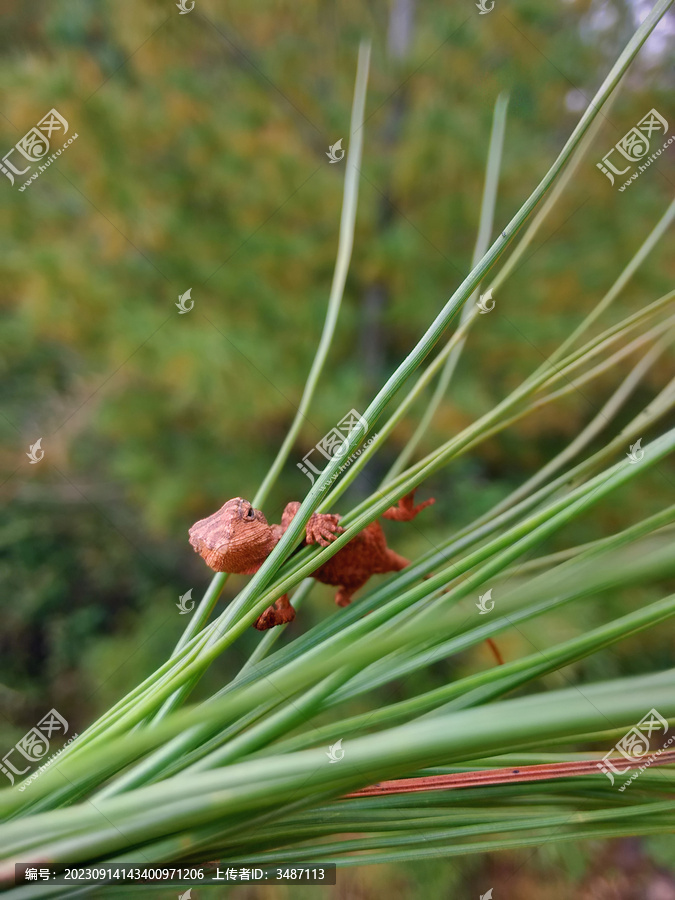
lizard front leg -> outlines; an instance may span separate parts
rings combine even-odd
[[[311,544],[319,544],[326,548],[344,529],[339,524],[340,516],[331,514],[313,513],[306,525],[306,543]],[[301,505],[297,500],[287,504],[283,512],[281,526],[285,533]]]
[[[399,500],[397,506],[391,507],[382,514],[382,518],[398,521],[411,521],[426,507],[435,503],[435,498],[431,498],[418,505],[416,508],[414,505],[414,497],[415,489]]]
[[[284,594],[276,600],[274,604],[268,607],[258,618],[253,624],[256,629],[263,631],[281,624],[285,624],[294,620],[296,611],[290,602],[288,595]],[[280,525],[272,525],[270,529],[274,532],[275,544],[281,538],[282,530]],[[253,574],[259,570],[263,563],[253,566],[248,574]]]
[[[284,594],[275,602],[273,606],[268,607],[258,618],[254,624],[255,629],[263,631],[281,624],[285,624],[294,620],[295,616],[295,609],[290,603],[288,595]]]
[[[344,530],[338,523],[339,517],[335,515],[314,513],[306,525],[306,540],[308,544],[319,543],[323,546],[327,546]],[[288,595],[284,594],[271,606],[266,609],[259,617],[254,624],[258,630],[264,630],[293,621],[295,617],[295,608],[291,605]],[[297,500],[287,504],[282,515],[281,525],[275,525],[271,526],[276,543],[289,526],[301,505]]]

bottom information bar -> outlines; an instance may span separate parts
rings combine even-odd
[[[132,884],[160,884],[180,886],[187,885],[192,886],[220,884],[281,884],[336,885],[336,863],[322,865],[297,863],[275,865],[250,863],[244,866],[220,861],[210,861],[197,865],[163,863],[158,865],[134,864],[129,863],[82,867],[65,865],[39,866],[23,863],[15,864],[15,885],[21,885],[41,883],[54,886],[65,885],[99,885],[120,886]]]

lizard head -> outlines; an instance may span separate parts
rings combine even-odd
[[[249,574],[255,571],[270,552],[275,543],[272,530],[262,512],[254,508],[247,500],[238,497],[228,501],[215,513],[204,519],[197,521],[189,530],[190,543],[212,569],[221,572]]]

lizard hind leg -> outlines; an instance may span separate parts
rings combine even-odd
[[[293,621],[295,617],[295,609],[290,603],[288,595],[284,594],[275,602],[273,606],[268,607],[259,617],[254,624],[255,628],[261,631],[283,624]]]
[[[395,572],[400,571],[410,565],[410,560],[398,554],[387,547],[387,553],[384,562],[386,567],[381,571],[386,572]]]
[[[355,592],[356,588],[348,588],[344,586],[340,586],[335,597],[335,602],[338,607],[346,607],[351,603],[352,597]]]
[[[335,597],[335,604],[341,607],[346,607],[351,603],[353,595],[367,582],[371,574],[375,574],[371,571],[367,572],[354,573],[346,582],[339,585],[338,591]]]

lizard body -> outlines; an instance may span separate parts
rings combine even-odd
[[[189,531],[190,543],[212,569],[233,574],[252,574],[257,572],[289,526],[301,505],[297,500],[285,506],[280,525],[268,523],[263,513],[242,498],[232,498],[212,515],[195,523]],[[347,606],[355,592],[374,574],[402,570],[410,561],[388,549],[385,536],[377,520],[367,526],[331,558],[311,574],[317,581],[339,587],[334,601],[340,606]],[[314,513],[307,522],[305,545],[316,544],[326,547],[344,530],[339,524],[339,515]],[[294,620],[295,612],[286,593],[260,615],[254,626],[261,631]],[[382,514],[383,518],[399,521],[410,521],[423,509],[435,501],[430,499],[414,507],[414,490]]]

